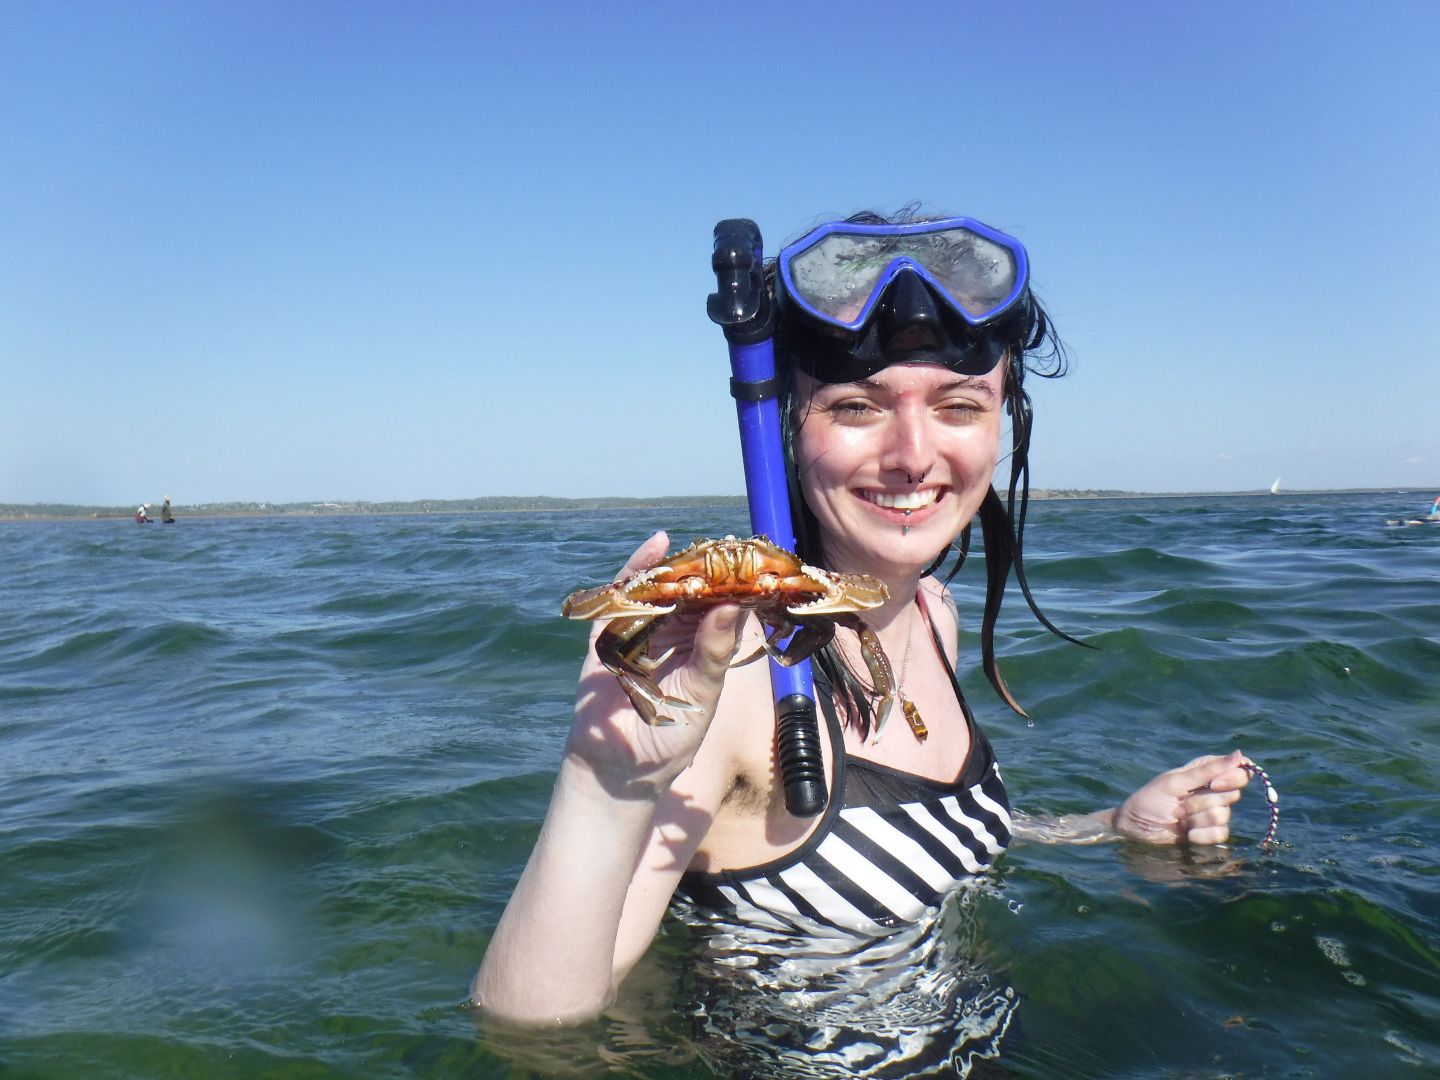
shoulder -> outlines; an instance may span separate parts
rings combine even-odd
[[[952,663],[958,654],[959,614],[955,599],[943,582],[932,575],[921,580],[920,591],[925,601],[926,610]]]
[[[932,575],[921,579],[920,588],[924,594],[932,615],[938,617],[941,613],[935,609],[941,607],[952,624],[958,625],[958,608],[954,598],[944,582]]]

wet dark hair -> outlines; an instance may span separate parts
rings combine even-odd
[[[1000,697],[1021,716],[1026,714],[1011,694],[999,670],[995,653],[994,634],[1011,570],[1032,612],[1046,629],[1072,642],[1077,640],[1057,628],[1039,608],[1026,578],[1023,562],[1023,535],[1029,500],[1030,474],[1028,455],[1033,425],[1033,407],[1024,383],[1026,372],[1045,378],[1061,377],[1067,369],[1067,353],[1042,305],[1027,288],[1013,318],[1006,318],[988,331],[998,336],[1005,358],[1003,401],[1011,420],[1010,477],[1005,497],[992,484],[978,511],[985,554],[987,582],[980,637],[983,671]],[[782,432],[790,465],[791,501],[800,558],[817,566],[827,566],[818,521],[802,496],[795,470],[794,439],[805,418],[798,416],[792,353],[802,339],[786,333],[783,322],[776,335],[777,376],[781,382]],[[847,667],[833,642],[815,656],[816,663],[864,735],[868,735],[872,710],[867,689]],[[953,554],[955,558],[944,578],[947,585],[964,565],[970,549],[973,522],[967,524],[925,572],[936,575]],[[937,214],[922,215],[914,204],[889,217],[868,210],[845,219],[855,224],[896,224],[939,219]],[[773,286],[774,265],[766,269]]]

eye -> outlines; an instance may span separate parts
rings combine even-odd
[[[981,419],[989,413],[990,409],[987,404],[973,399],[958,398],[944,401],[938,407],[937,411],[941,418],[951,423],[970,423]]]
[[[829,412],[841,418],[862,418],[872,414],[877,411],[873,402],[863,398],[847,398],[836,402],[830,406]]]

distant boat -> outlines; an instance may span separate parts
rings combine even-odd
[[[1274,495],[1278,495],[1280,491],[1280,477],[1277,476],[1270,487],[1270,494]]]

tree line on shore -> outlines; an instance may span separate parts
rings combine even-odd
[[[545,496],[486,496],[455,500],[429,499],[402,501],[349,501],[341,500],[294,502],[233,501],[172,506],[178,516],[294,516],[555,511],[578,511],[701,507],[742,508],[747,504],[744,495],[685,496],[568,498]],[[18,504],[0,503],[0,520],[43,520],[73,518],[129,518],[135,514],[133,506],[118,507],[52,503]],[[1031,491],[1031,499],[1080,499],[1232,496],[1265,494],[1258,491],[1186,493],[1152,493],[1107,489],[1052,489]],[[1286,492],[1287,495],[1358,493],[1384,489],[1339,489],[1331,491]]]
[[[567,498],[543,496],[491,496],[457,500],[361,501],[335,500],[292,502],[234,501],[171,505],[177,516],[297,516],[518,511],[573,511],[667,507],[745,506],[744,496],[691,496]],[[13,519],[95,518],[127,518],[136,514],[133,507],[41,503],[33,504],[0,504],[0,518]]]

